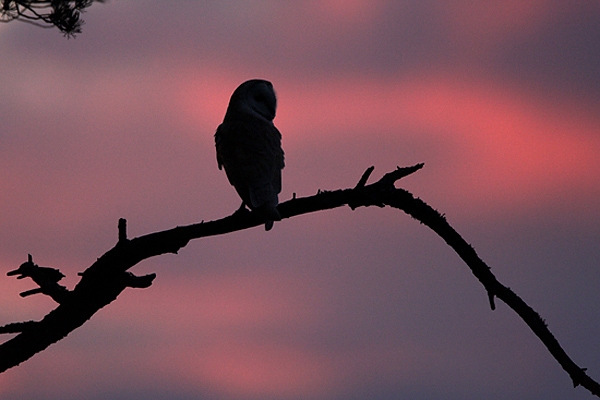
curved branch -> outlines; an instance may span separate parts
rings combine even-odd
[[[389,206],[400,209],[430,228],[440,236],[460,256],[487,291],[492,311],[495,307],[494,296],[501,300],[517,313],[546,347],[552,355],[569,375],[575,388],[579,385],[583,386],[596,396],[600,398],[600,384],[588,376],[585,368],[579,368],[562,348],[540,315],[513,291],[499,282],[485,263],[477,254],[471,245],[466,242],[448,223],[445,217],[421,200],[413,197],[411,193],[401,189],[395,189],[389,193],[385,202]]]
[[[142,260],[166,253],[175,253],[193,239],[209,236],[218,235],[261,225],[265,222],[253,212],[241,209],[231,215],[219,220],[177,227],[127,240],[125,219],[119,221],[118,243],[81,274],[82,278],[73,290],[61,302],[59,306],[48,314],[40,321],[10,324],[0,327],[0,333],[20,332],[16,337],[0,345],[0,373],[17,365],[61,339],[88,320],[97,311],[114,300],[127,287],[149,288],[156,274],[137,277],[126,271]],[[394,186],[396,181],[423,168],[423,163],[411,167],[399,168],[385,175],[377,182],[366,185],[373,168],[367,169],[354,188],[332,191],[319,191],[316,195],[302,198],[293,198],[277,206],[282,219],[312,212],[340,207],[346,205],[352,208],[372,206],[389,206],[403,211],[435,232],[454,249],[487,291],[491,308],[495,309],[494,298],[502,300],[522,318],[571,378],[575,387],[581,385],[600,398],[600,385],[586,374],[586,370],[577,366],[569,357],[549,330],[544,320],[513,291],[499,282],[475,251],[448,223],[444,216],[407,191]]]

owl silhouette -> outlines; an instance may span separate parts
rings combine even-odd
[[[215,139],[217,161],[219,169],[224,168],[229,181],[242,199],[241,208],[247,206],[265,220],[265,230],[270,230],[273,226],[274,221],[280,221],[281,217],[277,209],[278,195],[281,191],[281,172],[284,167],[284,153],[281,146],[281,135],[273,122],[276,112],[276,96],[271,82],[265,80],[253,79],[243,83],[233,92],[223,121],[216,130]]]

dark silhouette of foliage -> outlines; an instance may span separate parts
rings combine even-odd
[[[111,302],[127,287],[144,288],[150,287],[156,275],[135,276],[127,270],[144,259],[167,253],[176,253],[191,240],[208,236],[224,234],[265,224],[258,213],[241,208],[229,216],[218,220],[181,226],[131,239],[127,238],[125,219],[118,220],[118,243],[82,273],[80,282],[71,291],[57,283],[64,276],[56,269],[36,266],[31,256],[17,269],[7,273],[21,278],[30,277],[40,287],[21,293],[23,297],[40,292],[53,298],[59,305],[41,320],[12,323],[0,327],[0,333],[18,333],[15,337],[0,345],[0,373],[19,364],[58,341],[83,324],[97,311]],[[368,168],[354,188],[332,191],[319,191],[313,196],[292,199],[282,203],[277,207],[282,219],[322,210],[332,209],[346,205],[353,209],[370,206],[389,207],[400,209],[438,234],[461,258],[484,287],[487,293],[491,309],[495,310],[495,298],[501,300],[518,314],[545,346],[570,377],[575,387],[581,385],[600,398],[600,385],[586,374],[586,368],[580,368],[564,351],[539,314],[528,305],[512,290],[498,281],[490,269],[474,250],[447,221],[443,215],[407,191],[395,187],[396,181],[423,168],[423,163],[411,167],[399,168],[384,175],[379,181],[366,185],[373,168]]]
[[[31,23],[41,27],[47,28],[56,27],[67,37],[74,37],[76,33],[81,33],[81,28],[84,22],[80,17],[82,12],[95,2],[103,2],[106,0],[52,0],[48,1],[36,0],[0,0],[0,22],[9,22],[15,20]]]

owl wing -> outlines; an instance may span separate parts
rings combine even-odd
[[[281,170],[284,166],[284,155],[281,145],[281,134],[273,125],[259,120],[253,120],[248,122],[234,121],[225,121],[219,126],[215,135],[218,168],[224,167],[229,181],[234,187],[246,205],[253,209],[263,205],[274,206],[278,204],[277,196],[281,189]]]

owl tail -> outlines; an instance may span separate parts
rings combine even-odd
[[[265,224],[265,230],[268,231],[273,227],[274,221],[280,221],[281,217],[276,207],[271,205],[263,205],[255,209],[266,219]]]
[[[274,224],[274,223],[275,222],[270,220],[265,222],[265,231],[267,231],[271,230]]]

